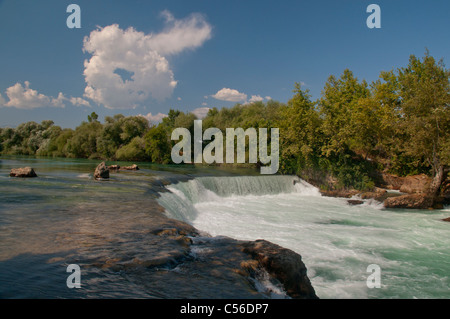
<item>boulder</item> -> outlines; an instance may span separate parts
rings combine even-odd
[[[370,192],[365,192],[360,194],[360,197],[363,199],[374,199],[381,202],[385,200],[388,196],[387,190],[379,188],[376,187],[374,191]]]
[[[433,198],[424,194],[409,194],[405,195],[387,198],[384,202],[384,206],[387,208],[397,208],[420,209],[426,209],[433,208]]]
[[[399,190],[404,193],[427,193],[429,190],[432,179],[424,174],[420,174],[422,175],[408,176],[403,178],[403,182]]]
[[[397,190],[399,190],[403,183],[403,179],[404,178],[393,175],[384,173],[381,174],[382,182],[382,187],[384,187],[388,189]]]
[[[447,218],[443,219],[441,220],[443,221],[450,222],[450,217]]]
[[[428,193],[429,189],[432,179],[424,174],[417,175],[404,177],[400,177],[384,173],[382,174],[383,186],[388,189],[399,190],[400,192],[412,194],[415,193]]]
[[[282,283],[288,295],[293,298],[298,299],[317,299],[314,288],[313,288],[307,275],[307,269],[302,260],[301,256],[293,251],[264,240],[255,240],[257,241],[247,242],[241,244],[243,252],[249,254],[252,258],[258,262],[258,266],[264,268],[273,277]],[[249,266],[253,267],[256,265],[251,265]]]
[[[32,167],[25,167],[25,168],[21,168],[11,169],[10,176],[11,177],[19,177],[26,178],[33,177],[37,177],[37,175]]]
[[[94,178],[97,179],[109,179],[109,170],[105,163],[106,162],[103,162],[99,164],[95,170],[94,174]]]

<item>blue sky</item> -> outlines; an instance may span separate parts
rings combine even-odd
[[[405,66],[411,53],[423,57],[426,47],[436,59],[443,58],[448,65],[450,56],[450,2],[445,0],[421,1],[366,1],[362,0],[318,1],[253,1],[183,0],[157,1],[131,0],[127,1],[75,0],[0,0],[0,127],[14,127],[23,122],[51,119],[59,126],[75,128],[94,110],[102,121],[105,116],[121,113],[125,115],[143,115],[155,120],[166,114],[172,108],[187,112],[212,107],[228,107],[240,103],[271,99],[286,102],[291,98],[294,82],[302,82],[316,99],[319,95],[329,75],[339,76],[345,68],[351,69],[360,80],[375,81],[381,71]],[[81,7],[81,29],[68,29],[66,7],[73,2]],[[381,29],[368,29],[366,8],[373,2],[381,7]]]

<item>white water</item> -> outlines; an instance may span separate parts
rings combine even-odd
[[[450,298],[450,225],[440,220],[450,216],[450,209],[438,211],[386,210],[377,202],[370,200],[359,206],[350,206],[345,199],[322,197],[316,188],[293,176],[242,177],[202,177],[167,187],[170,192],[161,194],[159,201],[166,209],[170,216],[190,223],[200,230],[205,231],[214,236],[222,235],[244,240],[265,239],[300,253],[308,269],[308,275],[319,297],[324,298]],[[368,276],[367,267],[372,264],[381,266],[381,288],[369,289],[366,282]]]

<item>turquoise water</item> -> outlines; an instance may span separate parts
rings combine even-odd
[[[167,210],[169,215],[186,221],[214,236],[223,235],[245,240],[267,239],[301,254],[308,269],[308,274],[319,298],[450,298],[450,224],[440,220],[450,215],[450,209],[432,211],[410,210],[385,210],[380,203],[370,200],[359,206],[350,206],[345,199],[322,197],[316,188],[302,181],[293,184],[294,177],[286,176],[261,177],[203,177],[169,186],[170,193],[163,194],[159,201]],[[367,279],[372,273],[367,271],[367,267],[373,264],[380,266],[380,288],[368,288]]]
[[[267,239],[300,253],[308,269],[308,274],[319,298],[450,298],[450,235],[450,224],[440,220],[450,216],[450,209],[432,211],[385,210],[377,202],[367,201],[362,206],[349,206],[344,199],[322,197],[314,187],[292,176],[261,176],[254,171],[211,168],[197,169],[191,166],[166,166],[137,163],[142,169],[137,172],[122,172],[111,175],[111,181],[98,183],[91,176],[99,161],[64,159],[37,159],[25,157],[2,157],[0,161],[0,298],[183,298],[210,295],[226,297],[233,293],[224,279],[220,290],[207,274],[193,276],[172,271],[160,272],[135,267],[130,270],[127,265],[134,265],[140,260],[150,260],[164,249],[149,231],[160,220],[158,216],[162,214],[184,221],[213,236],[227,236],[244,240]],[[66,266],[73,263],[78,264],[83,268],[82,279],[83,289],[75,290],[66,288]],[[381,288],[369,289],[366,284],[369,264],[378,264],[381,270]],[[9,178],[10,168],[32,166],[40,177],[32,179]],[[196,294],[179,286],[188,282],[195,287]],[[243,293],[237,297],[249,297]]]

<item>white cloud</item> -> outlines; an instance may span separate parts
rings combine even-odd
[[[258,102],[263,101],[265,99],[258,95],[252,95],[250,99],[249,98],[249,103]]]
[[[247,100],[247,95],[236,90],[234,89],[224,88],[220,90],[215,94],[210,96],[218,100],[233,102],[242,102]]]
[[[193,114],[199,119],[202,119],[206,117],[208,112],[211,109],[208,107],[199,107],[201,108],[197,108],[190,112]]]
[[[201,46],[205,41],[211,38],[212,28],[201,15],[195,14],[181,20],[175,19],[168,11],[164,11],[166,26],[164,30],[157,34],[146,34],[131,28],[124,30],[115,24],[94,30],[84,40],[83,50],[91,54],[91,58],[84,63],[85,68],[84,72],[85,80],[87,84],[84,96],[111,109],[126,109],[135,108],[139,103],[151,98],[162,100],[171,96],[177,84],[166,56],[176,54],[188,49],[194,49]],[[131,80],[123,81],[120,75],[114,72],[119,68],[132,73]]]
[[[10,100],[5,103],[4,98],[2,104],[7,107],[13,107],[21,109],[33,109],[41,107],[51,106],[58,107],[65,107],[63,102],[65,98],[61,92],[59,93],[57,98],[49,97],[34,90],[30,88],[30,82],[24,81],[25,87],[20,83],[16,83],[16,84],[6,89],[6,94]]]
[[[82,106],[91,107],[90,102],[82,98],[78,97],[72,97],[68,100],[75,106]]]
[[[162,16],[166,19],[166,28],[161,32],[152,36],[151,45],[151,49],[162,55],[167,55],[176,54],[188,49],[194,49],[201,46],[205,41],[210,39],[212,35],[212,27],[208,24],[203,16],[199,14],[191,14],[188,18],[180,20],[175,19],[169,11],[166,10],[162,12]]]
[[[180,97],[178,97],[177,100],[180,101],[183,99]]]
[[[146,115],[140,115],[142,114],[138,115],[141,116],[147,119],[150,123],[155,124],[156,124],[162,121],[162,119],[168,116],[167,114],[159,113],[153,116],[151,112]]]
[[[272,100],[273,99],[269,96],[267,96],[264,98],[268,101]]]
[[[21,109],[33,109],[43,107],[55,107],[64,108],[67,101],[77,106],[86,106],[90,107],[90,103],[86,100],[80,97],[74,98],[76,97],[66,98],[61,91],[56,98],[42,94],[37,91],[30,88],[30,81],[25,81],[23,86],[20,82],[6,89],[6,94],[10,100],[7,103],[0,93],[0,106],[13,107]]]
[[[64,101],[68,99],[63,95],[60,91],[57,98],[51,98],[51,104],[55,107],[60,107],[64,108],[65,106]]]
[[[204,103],[203,101],[202,106],[207,106],[208,105],[205,101]]]

